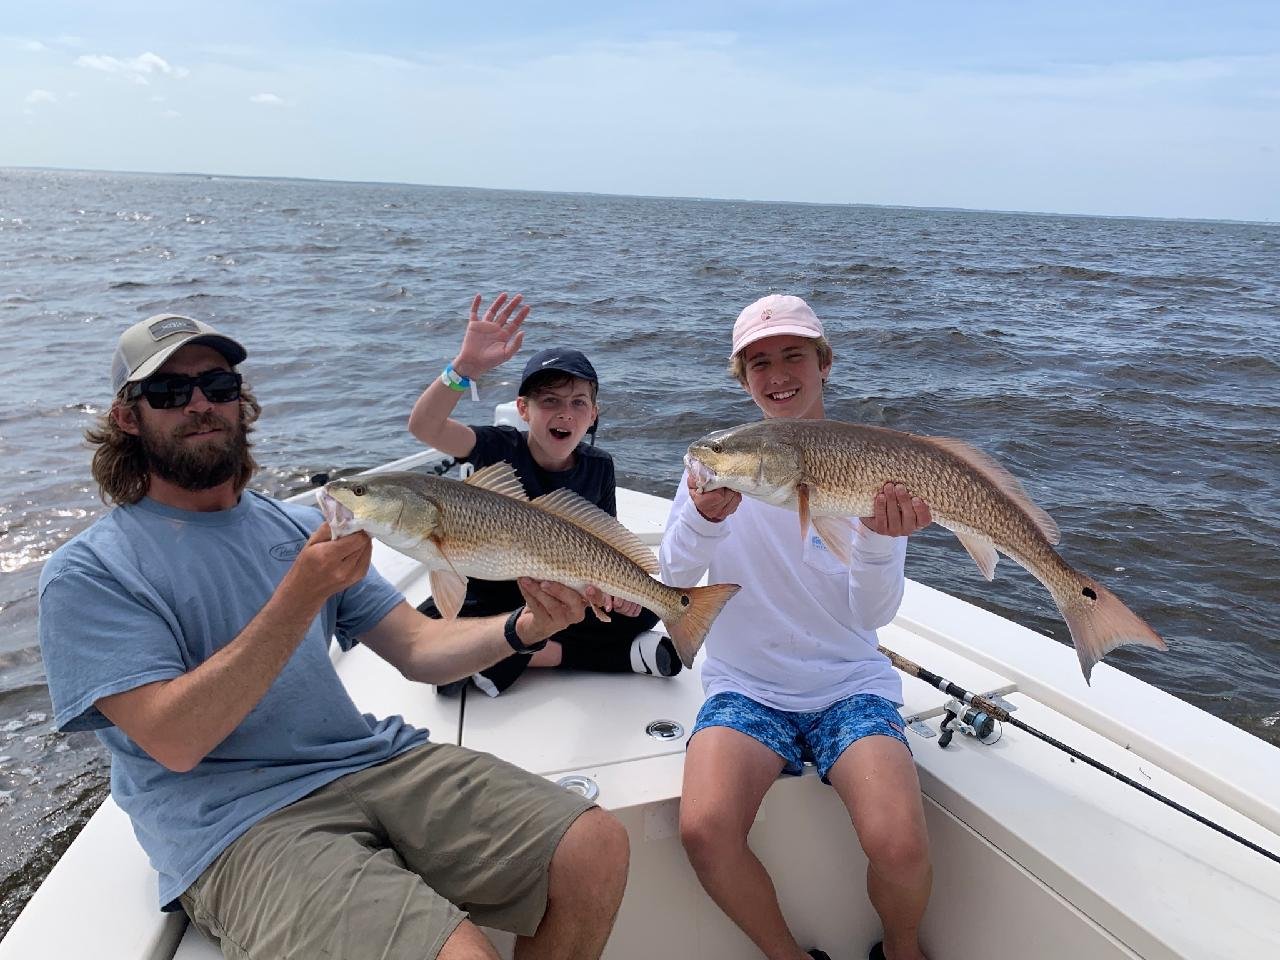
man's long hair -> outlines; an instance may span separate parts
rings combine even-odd
[[[111,412],[117,408],[134,410],[141,401],[140,397],[126,398],[127,387],[114,400],[111,408],[99,417],[96,423],[85,431],[85,440],[95,448],[92,460],[92,474],[99,486],[101,499],[108,504],[130,505],[138,502],[148,493],[150,473],[147,457],[140,437],[127,433],[118,426]],[[240,423],[244,436],[246,448],[250,446],[248,436],[261,411],[260,406],[247,384],[242,386],[239,407]],[[247,448],[239,474],[234,480],[237,495],[245,488],[257,469],[256,462]]]

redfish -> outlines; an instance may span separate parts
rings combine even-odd
[[[934,520],[955,534],[988,580],[993,579],[999,551],[1024,567],[1047,588],[1067,624],[1086,681],[1094,665],[1116,646],[1135,644],[1166,650],[1165,641],[1106,588],[1070,566],[1053,548],[1060,538],[1058,527],[1045,511],[1034,504],[1016,479],[991,458],[961,441],[828,420],[800,420],[777,418],[738,426],[711,434],[689,446],[686,462],[694,482],[704,490],[727,488],[769,503],[798,510],[802,536],[812,524],[832,553],[849,562],[852,534],[846,518],[872,515],[874,498],[886,483],[899,483],[929,505]]]
[[[362,529],[396,549],[421,561],[429,570],[433,598],[444,617],[454,618],[462,606],[469,576],[498,581],[527,577],[559,582],[582,592],[590,584],[613,596],[631,600],[660,615],[684,664],[690,667],[715,617],[740,587],[736,583],[687,588],[673,588],[657,581],[658,564],[652,550],[611,516],[571,491],[562,489],[530,501],[510,464],[498,463],[476,472],[465,481],[419,474],[389,472],[329,482],[318,495],[336,537]]]

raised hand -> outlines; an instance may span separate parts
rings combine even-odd
[[[479,377],[508,360],[518,352],[523,340],[521,325],[530,312],[530,307],[522,305],[522,294],[511,298],[504,292],[495,299],[481,317],[479,312],[483,297],[477,293],[471,304],[469,317],[461,348],[452,366],[459,375],[469,378]]]

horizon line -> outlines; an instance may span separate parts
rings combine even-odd
[[[825,207],[862,207],[879,209],[1078,218],[1280,226],[1280,221],[1205,217],[1190,217],[1048,211],[953,206],[917,205],[855,201],[825,201],[758,199],[739,197],[712,197],[666,194],[637,194],[508,187],[492,187],[391,180],[363,180],[332,177],[313,177],[261,174],[231,174],[190,171],[122,170],[117,169],[19,165],[0,167],[0,171],[34,171],[103,174],[130,176],[168,176],[190,178],[244,180],[271,180],[307,183],[328,183],[354,185],[416,187],[429,189],[603,197],[623,199],[674,200],[721,203],[783,204]]]

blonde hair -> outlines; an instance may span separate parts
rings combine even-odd
[[[741,385],[746,386],[746,372],[744,354],[751,344],[747,345],[732,356],[728,366],[728,371]],[[810,338],[816,350],[819,367],[828,367],[833,361],[833,350],[825,337]]]
[[[85,431],[85,440],[95,448],[92,460],[92,474],[99,487],[100,498],[107,504],[131,505],[140,501],[148,492],[150,474],[141,439],[121,429],[112,414],[117,409],[136,410],[141,398],[126,398],[127,386],[114,400],[110,409],[99,417],[96,423]],[[247,450],[249,443],[247,438],[260,414],[261,408],[249,387],[242,384],[239,404],[240,422],[245,438],[246,454],[239,476],[234,479],[237,494],[244,489],[257,469],[256,461]]]

